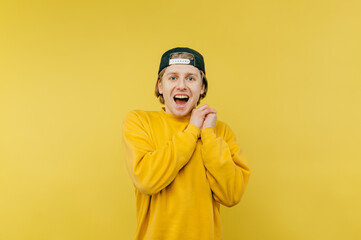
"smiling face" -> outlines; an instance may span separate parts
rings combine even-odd
[[[191,65],[171,65],[166,68],[163,76],[161,80],[158,84],[159,93],[163,95],[165,107],[165,112],[173,114],[177,116],[185,116],[189,114],[197,105],[200,95],[204,93],[205,87],[202,81],[201,73],[199,69]]]

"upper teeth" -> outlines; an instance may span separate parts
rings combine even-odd
[[[182,98],[183,99],[184,98],[188,98],[188,96],[184,95],[177,95],[174,97],[178,98]]]

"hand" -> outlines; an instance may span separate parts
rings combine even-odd
[[[192,124],[196,126],[200,129],[203,129],[204,122],[206,122],[206,127],[207,126],[215,125],[216,117],[216,110],[215,110],[211,108],[206,104],[198,108],[194,108],[192,111],[190,120],[189,124]],[[208,120],[206,121],[205,120],[208,118]],[[210,115],[210,116],[207,115],[211,114]]]
[[[215,127],[216,121],[217,121],[217,117],[216,113],[211,113],[207,114],[205,119],[201,128],[201,130],[205,128],[211,127]]]

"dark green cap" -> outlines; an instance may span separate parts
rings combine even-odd
[[[178,48],[174,48],[167,51],[162,55],[158,73],[159,74],[162,70],[170,65],[175,64],[181,64],[192,65],[203,71],[205,74],[205,66],[203,56],[198,52],[192,49],[184,47],[176,47]],[[183,52],[191,54],[192,54],[194,58],[194,60],[184,59],[171,59],[171,55],[175,53],[180,53]]]

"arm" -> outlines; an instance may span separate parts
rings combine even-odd
[[[136,112],[132,111],[127,116],[124,122],[123,129],[123,139],[125,159],[127,167],[133,182],[139,191],[145,194],[151,195],[157,193],[169,185],[177,175],[179,171],[190,159],[195,149],[196,143],[200,134],[200,130],[195,126],[191,124],[182,132],[177,132],[166,145],[158,149],[155,148],[147,131],[147,126],[141,120]]]
[[[206,174],[212,190],[214,199],[224,205],[229,207],[238,203],[247,185],[250,171],[246,163],[244,155],[236,142],[235,135],[226,124],[224,137],[217,137],[214,131],[214,127],[209,127],[202,129],[201,138],[203,143],[202,150],[202,156],[204,164],[206,168]]]

